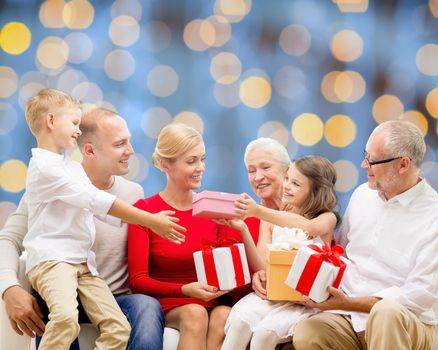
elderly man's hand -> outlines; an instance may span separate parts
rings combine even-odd
[[[315,308],[322,310],[349,310],[350,298],[344,293],[340,290],[332,287],[328,287],[328,292],[330,293],[330,297],[325,301],[317,303],[313,301],[307,296],[303,296],[304,303],[310,307]]]

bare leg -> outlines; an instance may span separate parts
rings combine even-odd
[[[207,335],[207,350],[219,350],[223,342],[225,335],[224,330],[225,324],[231,309],[229,306],[222,305],[216,307],[210,312],[208,332]]]
[[[173,309],[166,314],[166,326],[167,326],[180,330],[180,338],[178,346],[178,350],[191,350],[193,349],[206,350],[206,344],[208,320],[208,315],[207,310],[203,306],[196,304],[187,304]]]

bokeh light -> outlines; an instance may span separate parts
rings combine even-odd
[[[196,113],[192,111],[183,111],[181,112],[175,116],[174,121],[175,122],[183,123],[192,127],[196,130],[202,135],[204,131],[204,123],[201,117]]]
[[[289,139],[289,134],[288,130],[285,125],[280,122],[276,121],[268,121],[262,125],[259,129],[257,136],[258,137],[268,137],[276,140],[284,146],[286,147],[288,145]]]
[[[72,0],[67,2],[63,8],[62,15],[63,20],[66,26],[71,29],[85,29],[89,27],[93,21],[94,17],[94,9],[92,5],[86,0]]]
[[[149,164],[145,157],[141,154],[139,153],[135,153],[135,154],[131,156],[128,162],[129,162],[129,172],[125,176],[127,179],[136,182],[140,182],[146,179],[149,173]]]
[[[114,18],[110,25],[109,30],[109,36],[114,44],[119,46],[126,47],[130,46],[138,40],[140,32],[140,28],[138,23],[135,18],[130,16],[122,15]]]
[[[15,211],[17,207],[14,203],[10,202],[0,202],[0,227],[3,227],[9,215]]]
[[[149,21],[142,27],[145,38],[144,39],[145,48],[151,52],[158,52],[162,51],[168,47],[171,41],[172,36],[172,32],[167,24],[161,21]]]
[[[438,75],[438,45],[434,44],[426,44],[419,49],[416,56],[416,64],[420,72],[426,75],[433,76]]]
[[[88,82],[81,82],[73,88],[71,94],[78,99],[83,103],[86,103],[96,105],[101,105],[103,98],[103,94],[101,88],[97,84]]]
[[[345,12],[351,12],[355,13],[362,12],[366,12],[368,9],[368,0],[335,0],[335,1],[340,11]]]
[[[4,103],[0,102],[0,135],[4,135],[8,133],[15,128],[15,127],[17,123],[17,113],[13,106],[8,103]]]
[[[147,77],[147,86],[151,93],[156,96],[161,97],[167,97],[174,93],[177,89],[179,80],[177,72],[173,68],[169,66],[160,65],[153,68],[149,73]]]
[[[63,28],[65,25],[62,16],[63,10],[65,5],[65,1],[61,0],[46,0],[41,5],[39,13],[39,17],[40,21],[44,27],[49,28]]]
[[[80,64],[87,61],[91,57],[93,50],[93,44],[90,38],[87,34],[80,32],[73,32],[68,34],[64,39],[69,48],[68,53],[69,51],[68,61],[75,64]]]
[[[391,95],[383,95],[376,99],[373,105],[372,112],[373,117],[375,121],[379,124],[389,120],[398,119],[401,117],[404,111],[404,107],[400,99],[395,96]]]
[[[337,174],[337,180],[335,186],[336,191],[343,192],[347,192],[353,189],[358,184],[359,176],[359,171],[357,167],[350,161],[344,160],[338,160],[333,164]]]
[[[212,58],[210,66],[210,72],[212,76],[218,83],[223,84],[230,84],[236,81],[240,77],[242,65],[238,57],[230,52],[221,52]]]
[[[187,24],[184,30],[183,37],[184,41],[189,48],[195,51],[204,51],[212,46],[215,42],[215,29],[213,25],[209,22],[205,20],[195,19]]]
[[[164,108],[160,107],[152,107],[146,111],[143,115],[141,123],[141,127],[144,133],[149,137],[156,140],[160,132],[163,127],[172,122],[172,117],[170,113]]]
[[[138,0],[117,0],[115,1],[114,1],[111,7],[111,17],[114,18],[124,15],[133,17],[136,21],[140,21],[140,20],[142,16],[142,6]]]
[[[231,26],[227,19],[225,17],[221,16],[211,16],[206,19],[206,21],[210,23],[214,29],[214,40],[211,46],[218,47],[222,46],[230,40],[231,34]]]
[[[23,23],[19,22],[12,22],[5,24],[1,31],[1,47],[7,54],[17,55],[21,54],[28,49],[31,43],[31,33],[27,26]]]
[[[11,68],[7,66],[0,66],[0,98],[7,98],[13,94],[14,94],[17,89],[18,81],[18,76],[15,71]]]
[[[334,57],[341,61],[347,62],[351,62],[355,60],[361,56],[363,51],[363,40],[356,31],[350,30],[341,30],[334,35],[331,42],[331,50]]]
[[[293,56],[300,56],[305,54],[309,50],[311,43],[311,36],[308,30],[304,26],[292,24],[286,27],[281,31],[279,41],[281,47],[286,54]]]
[[[258,76],[250,76],[243,81],[240,86],[240,93],[239,91],[241,101],[247,106],[251,108],[260,108],[267,104],[270,100],[271,96],[271,87],[269,82],[265,78]]]
[[[119,81],[123,81],[127,79],[134,73],[135,69],[135,60],[132,56],[128,51],[124,50],[117,49],[112,51],[106,56],[104,64],[104,70],[108,77],[114,80]]]
[[[420,112],[415,110],[409,110],[404,113],[403,114],[400,119],[404,120],[409,121],[417,125],[422,132],[425,137],[428,131],[428,121],[426,117]]]
[[[240,88],[240,82],[238,81],[231,84],[224,85],[224,84],[215,83],[213,92],[215,99],[219,105],[230,108],[235,107],[240,104],[240,94],[239,96]]]
[[[324,125],[319,116],[315,114],[311,113],[303,113],[294,119],[292,126],[292,135],[296,142],[302,145],[307,146],[312,146],[319,142],[322,139],[324,131]]]
[[[23,190],[25,186],[26,177],[27,173],[27,167],[22,160],[11,159],[4,162],[0,167],[0,188],[6,191],[11,192],[19,192]]]
[[[438,87],[433,89],[427,94],[426,101],[426,108],[430,115],[433,117],[438,119]]]
[[[224,16],[229,22],[234,23],[240,22],[249,12],[251,9],[252,4],[252,0],[216,0],[214,10],[215,15]]]
[[[352,119],[345,115],[334,115],[326,121],[325,132],[325,138],[329,144],[335,147],[346,147],[355,140],[356,134],[356,126]]]
[[[277,93],[285,98],[292,100],[299,98],[302,94],[306,92],[306,83],[307,79],[303,71],[298,68],[294,66],[286,65],[288,66],[281,67],[275,75],[273,85]]]
[[[69,54],[69,48],[65,41],[62,38],[50,36],[41,41],[38,47],[36,56],[39,64],[46,68],[55,70],[60,68],[64,66],[68,60]]]

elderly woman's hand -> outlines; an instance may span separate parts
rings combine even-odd
[[[219,297],[224,294],[228,293],[228,291],[218,291],[216,287],[208,285],[204,283],[200,282],[193,282],[182,286],[182,293],[187,296],[199,299],[204,301],[208,301]]]

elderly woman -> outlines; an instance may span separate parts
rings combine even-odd
[[[282,205],[283,182],[291,162],[286,148],[274,139],[261,137],[254,140],[249,143],[246,148],[244,158],[245,165],[247,169],[249,182],[255,195],[260,198],[260,204],[272,209],[281,209]],[[256,218],[248,218],[245,221],[256,244],[257,244],[260,220]]]
[[[158,298],[166,317],[166,326],[179,330],[180,334],[178,349],[220,349],[224,336],[224,325],[231,307],[222,304],[217,298],[223,294],[214,287],[197,281],[193,253],[201,249],[201,239],[216,242],[225,235],[238,234],[227,227],[218,224],[212,220],[192,216],[193,191],[199,189],[205,168],[205,147],[201,135],[194,129],[184,124],[172,123],[163,128],[159,135],[153,158],[153,164],[166,175],[167,182],[162,191],[146,199],[140,200],[134,205],[143,210],[154,213],[164,210],[171,210],[181,226],[187,229],[184,243],[177,245],[164,239],[148,228],[131,225],[128,229],[128,265],[131,288],[135,293],[142,293]]]

